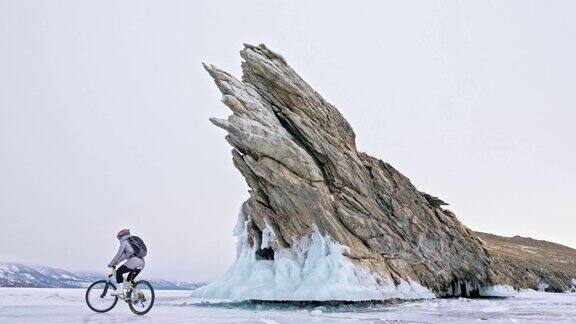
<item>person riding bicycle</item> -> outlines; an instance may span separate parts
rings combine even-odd
[[[122,229],[117,235],[120,245],[117,253],[107,266],[113,268],[122,261],[128,260],[116,270],[116,280],[119,289],[111,295],[123,295],[125,288],[123,274],[129,273],[126,279],[128,282],[132,283],[137,275],[141,272],[145,265],[144,257],[139,257],[134,255],[134,249],[129,242],[130,232],[128,229]]]

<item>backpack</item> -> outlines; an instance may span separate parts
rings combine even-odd
[[[131,236],[129,237],[128,238],[128,242],[134,251],[134,252],[131,257],[135,257],[144,258],[147,254],[147,248],[144,242],[140,237],[136,236]]]

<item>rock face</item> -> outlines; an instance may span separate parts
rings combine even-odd
[[[495,266],[504,276],[500,281],[506,282],[516,287],[537,289],[552,292],[562,292],[570,290],[576,291],[576,250],[556,243],[519,236],[505,237],[479,232],[476,233],[485,244],[495,260]]]
[[[245,207],[251,218],[250,244],[258,244],[267,223],[274,230],[275,238],[270,245],[274,250],[292,247],[296,240],[309,236],[314,224],[324,234],[349,248],[345,255],[356,264],[370,270],[376,277],[378,282],[392,282],[415,281],[431,289],[439,295],[457,295],[463,281],[474,287],[511,282],[505,275],[495,270],[495,261],[477,235],[462,224],[453,213],[443,208],[446,203],[434,196],[418,191],[409,179],[385,162],[357,150],[354,131],[338,110],[324,99],[289,66],[284,58],[263,46],[246,45],[241,51],[243,76],[241,81],[214,66],[205,66],[223,95],[223,101],[234,113],[226,119],[210,119],[215,125],[227,131],[226,139],[232,146],[233,161],[251,189]]]

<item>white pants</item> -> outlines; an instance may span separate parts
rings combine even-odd
[[[128,259],[125,264],[127,268],[132,269],[138,269],[142,270],[144,268],[145,264],[145,263],[144,259],[137,257],[132,257]]]

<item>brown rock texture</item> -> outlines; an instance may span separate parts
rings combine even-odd
[[[515,287],[538,289],[553,292],[564,292],[575,288],[572,279],[576,277],[576,250],[560,244],[520,236],[504,237],[486,233],[475,232],[485,244],[495,260],[495,266],[503,276],[499,280]]]
[[[291,248],[296,240],[309,236],[314,223],[324,235],[328,235],[349,248],[346,256],[356,264],[369,269],[381,283],[415,281],[433,290],[439,295],[452,295],[458,282],[466,282],[473,286],[484,286],[499,283],[515,282],[497,268],[503,262],[496,262],[476,234],[461,223],[453,213],[443,208],[444,202],[438,198],[417,190],[410,180],[387,163],[357,150],[354,130],[334,106],[329,103],[299,76],[287,63],[285,59],[264,46],[245,45],[241,51],[243,76],[241,80],[213,66],[204,65],[223,95],[223,101],[233,113],[226,119],[210,119],[215,125],[227,131],[226,140],[233,146],[232,155],[234,164],[244,177],[250,189],[250,197],[244,206],[252,220],[250,242],[258,242],[267,221],[277,236],[272,248]]]

